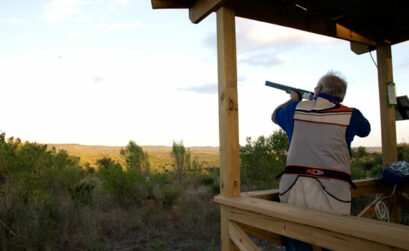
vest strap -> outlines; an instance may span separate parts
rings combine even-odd
[[[350,183],[353,188],[356,189],[356,185],[352,182],[351,175],[345,172],[339,171],[332,169],[327,169],[311,167],[297,166],[288,165],[285,169],[282,174],[289,174],[302,176],[319,178],[323,178],[341,180]]]

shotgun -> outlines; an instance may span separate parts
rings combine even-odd
[[[306,99],[312,100],[314,96],[314,93],[312,92],[301,89],[288,86],[272,82],[268,81],[266,81],[265,84],[267,86],[276,88],[282,90],[287,91],[285,92],[290,93],[290,91],[294,91],[300,94],[301,98]]]

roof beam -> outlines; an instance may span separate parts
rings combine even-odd
[[[215,11],[223,5],[228,0],[197,0],[189,9],[189,17],[192,23],[198,23],[214,11]]]
[[[318,15],[295,8],[284,8],[277,2],[269,0],[260,0],[256,1],[250,0],[243,0],[239,1],[232,1],[228,4],[235,10],[236,16],[260,21],[279,25],[305,31],[328,36],[375,46],[376,42],[372,39],[362,35],[355,31],[334,21],[328,20]]]
[[[336,37],[338,38],[356,42],[363,44],[369,45],[376,46],[376,42],[373,41],[341,25],[337,23],[335,24],[336,32]]]
[[[152,8],[154,9],[173,8],[189,8],[192,4],[194,0],[155,0],[151,0]]]

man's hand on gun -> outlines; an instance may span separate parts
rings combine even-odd
[[[290,99],[294,101],[298,101],[301,100],[301,96],[298,92],[294,91],[288,91],[290,92],[286,92],[290,94]]]

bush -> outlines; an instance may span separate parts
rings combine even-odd
[[[352,179],[360,179],[368,177],[380,177],[380,171],[382,168],[382,157],[381,153],[376,152],[372,153],[367,152],[365,147],[360,146],[356,149],[351,149],[351,160],[350,162]]]
[[[400,161],[404,161],[409,162],[409,144],[405,143],[402,143],[397,146],[398,156],[398,160]]]
[[[146,151],[145,153],[142,148],[133,141],[131,140],[128,144],[126,148],[120,150],[120,155],[125,159],[126,167],[128,170],[132,169],[136,169],[140,171],[144,171],[149,172],[150,166],[148,159],[148,155]]]
[[[174,203],[179,197],[182,193],[183,189],[180,185],[173,185],[167,184],[162,187],[156,186],[155,193],[154,191],[155,199],[156,199],[162,203],[164,208],[167,209],[171,209],[174,204]]]
[[[71,195],[71,197],[77,206],[81,206],[90,205],[92,204],[92,193],[95,187],[95,185],[93,184],[83,182],[69,189],[69,191]]]
[[[35,174],[25,172],[8,179],[6,183],[2,185],[1,194],[2,206],[0,209],[0,217],[6,225],[10,229],[6,236],[0,237],[0,239],[5,240],[5,246],[11,249],[40,249],[55,244],[57,237],[56,228],[60,219],[58,213],[59,201],[54,192],[46,187],[39,176]],[[14,234],[10,234],[12,230]]]
[[[124,206],[127,205],[138,204],[142,199],[146,198],[146,192],[144,188],[144,183],[145,179],[139,171],[135,169],[132,169],[128,171],[124,171],[119,163],[115,162],[108,158],[104,158],[96,162],[102,166],[97,170],[97,175],[103,183],[104,190],[110,194],[112,198]]]
[[[256,141],[252,141],[250,137],[247,140],[246,146],[240,147],[240,153],[241,181],[242,191],[251,190],[270,189],[279,186],[275,179],[277,175],[281,173],[284,169],[286,161],[286,150],[288,146],[288,140],[286,135],[282,129],[273,133],[270,137],[266,138],[263,136],[259,137]]]

